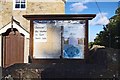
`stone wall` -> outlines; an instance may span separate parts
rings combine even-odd
[[[5,26],[10,22],[11,22],[11,17],[13,16],[16,21],[20,22],[20,25],[29,32],[30,32],[30,22],[21,16],[26,15],[31,15],[32,13],[32,15],[36,14],[34,15],[39,14],[64,14],[64,1],[60,0],[27,0],[27,5],[26,10],[13,10],[13,0],[0,0],[0,29]],[[25,50],[26,53],[24,54],[25,58],[24,56],[24,62],[27,63],[29,51],[29,39],[26,39],[25,46],[24,50]],[[1,48],[0,51],[0,56],[1,57],[1,52],[2,52],[1,50],[2,48],[0,47]],[[3,41],[0,41],[0,46],[2,42]],[[1,58],[0,59],[0,61],[3,59]],[[1,64],[0,62],[0,67],[1,65]],[[1,40],[1,35],[0,38]]]
[[[28,0],[27,2],[27,6],[26,10],[13,10],[13,4],[12,0],[6,0],[6,2],[1,2],[0,5],[0,28],[4,26],[11,21],[11,16],[14,16],[14,19],[18,20],[24,28],[28,31],[29,31],[29,21],[27,21],[24,17],[23,19],[22,15],[37,14],[64,14],[64,2],[61,0]]]
[[[90,54],[88,60],[86,61],[90,64],[95,64],[106,65],[107,69],[107,71],[106,75],[112,74],[113,77],[119,77],[120,73],[118,72],[120,72],[119,68],[120,58],[120,49],[106,48],[95,48],[97,49],[93,49],[88,53]]]

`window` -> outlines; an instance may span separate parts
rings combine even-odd
[[[83,20],[35,20],[33,21],[34,25],[34,34],[33,38],[34,42],[34,50],[33,54],[34,53],[33,57],[36,58],[60,58],[61,55],[62,58],[73,59],[84,59],[84,45],[85,31],[84,33],[85,29],[85,21]]]
[[[63,28],[63,40],[64,38],[63,43],[64,43],[62,47],[64,48],[62,48],[63,50],[63,55],[62,53],[63,57],[63,58],[72,59],[84,59],[84,46],[85,32],[85,21],[83,20],[79,21],[81,20],[74,20],[76,21],[73,20],[71,21],[70,21],[66,23],[64,23]]]
[[[41,58],[39,59],[44,58],[44,59],[48,58],[52,58],[50,59],[55,58],[60,58],[61,52],[61,32],[60,34],[61,30],[61,27],[57,26],[55,21],[53,20],[41,20],[43,21],[39,20],[35,20],[33,21],[34,25],[34,37],[33,35],[34,43],[34,50],[33,54],[34,53],[33,57],[36,58]]]
[[[26,10],[26,0],[13,0],[13,10]]]
[[[23,15],[23,17],[30,21],[30,41],[30,56],[32,59],[30,60],[35,60],[37,63],[38,59],[42,60],[44,59],[48,59],[47,61],[45,60],[45,62],[49,63],[49,59],[78,59],[86,59],[88,56],[88,24],[90,23],[87,21],[92,19],[97,15],[93,14],[74,14],[70,14],[66,15],[62,14],[58,15],[58,14],[56,15]]]

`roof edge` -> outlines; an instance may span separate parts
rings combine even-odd
[[[44,14],[40,15],[24,15],[22,16],[28,20],[37,20],[35,19],[40,20],[82,20],[80,19],[85,20],[87,20],[85,19],[89,20],[93,19],[96,15],[97,14]]]

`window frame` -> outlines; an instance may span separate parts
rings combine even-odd
[[[22,2],[22,0],[18,0],[20,1],[18,3],[17,0],[13,0],[13,10],[26,10],[27,6],[27,0],[23,0],[26,2]],[[17,9],[16,5],[20,5],[19,6]],[[26,6],[22,8],[21,6],[24,5]]]
[[[45,14],[41,15],[24,15],[22,16],[28,20],[30,20],[30,44],[29,53],[29,57],[31,61],[31,62],[35,63],[34,62],[44,61],[43,62],[45,61],[46,63],[50,61],[50,62],[54,61],[58,61],[61,59],[65,60],[69,60],[61,57],[60,58],[60,59],[35,59],[33,56],[33,52],[34,46],[33,48],[34,43],[33,40],[34,42],[33,38],[34,30],[33,25],[34,27],[33,22],[35,20],[85,20],[86,21],[85,26],[85,38],[84,42],[85,48],[84,47],[85,50],[84,55],[84,59],[76,59],[79,60],[83,60],[87,59],[88,55],[88,38],[89,40],[88,36],[88,32],[89,20],[91,20],[97,15],[93,14],[59,14],[53,15],[47,14],[43,15]],[[75,59],[68,59],[71,60],[77,60]]]

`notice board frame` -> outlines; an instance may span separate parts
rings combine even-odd
[[[33,48],[34,43],[33,39],[34,31],[34,27],[33,29],[34,25],[33,21],[36,20],[85,20],[85,36],[84,43],[85,47],[84,50],[85,48],[84,53],[84,59],[87,59],[88,55],[88,40],[89,36],[88,38],[88,33],[89,27],[88,29],[89,24],[89,20],[91,20],[97,15],[95,14],[44,14],[40,15],[24,15],[22,16],[28,20],[30,20],[30,41],[29,46],[30,44],[29,51],[29,56],[31,60],[36,62],[37,60],[38,59],[34,59],[33,56],[33,52],[34,46]]]

